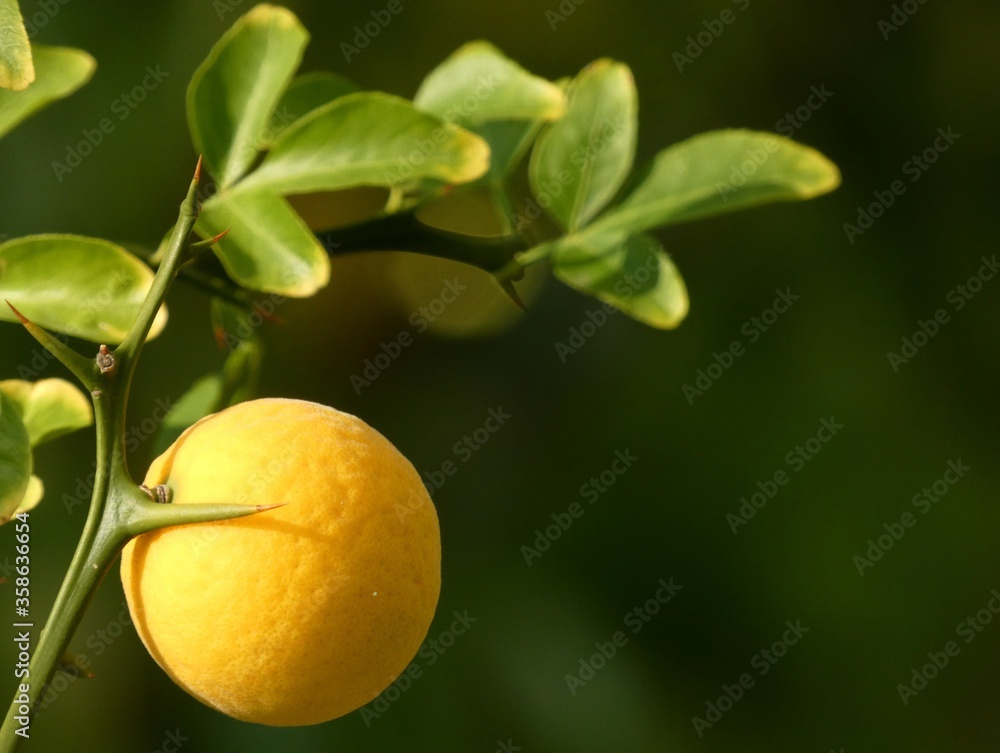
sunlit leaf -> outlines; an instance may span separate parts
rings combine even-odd
[[[595,221],[592,226],[596,233],[629,232],[683,222],[772,202],[809,199],[831,191],[839,185],[840,177],[837,167],[817,151],[786,138],[768,133],[739,130],[724,130],[701,134],[664,150],[656,157],[650,170],[636,188],[620,203]]]
[[[283,132],[276,140],[260,167],[244,180],[237,190],[259,190],[263,188],[283,194],[329,191],[356,186],[393,186],[427,178],[449,183],[464,183],[480,177],[489,166],[489,149],[485,142],[474,134],[415,109],[406,100],[382,93],[361,92],[343,97],[312,111]]]
[[[187,91],[188,122],[195,147],[203,156],[220,187],[227,187],[244,175],[256,158],[273,111],[301,60],[302,53],[308,41],[308,34],[293,13],[284,8],[261,3],[243,16],[225,33],[193,75]]]
[[[118,343],[125,337],[152,283],[153,273],[145,264],[119,246],[108,241],[80,236],[51,234],[22,237],[0,244],[0,301],[7,299],[27,318],[46,329],[101,343]],[[154,337],[164,328],[167,316],[165,307],[156,316],[149,336]],[[4,304],[0,309],[0,321],[17,321],[11,309]]]
[[[0,392],[0,523],[8,521],[23,500],[28,490],[32,469],[32,460],[28,434],[21,418],[20,409],[4,394]]]
[[[553,120],[562,116],[565,104],[563,92],[556,84],[531,74],[487,41],[474,41],[463,46],[432,71],[424,80],[414,98],[414,104],[420,109],[433,114],[448,122],[466,126],[492,120]]]
[[[69,382],[61,379],[51,378],[35,382],[16,380],[0,381],[0,391],[19,407],[31,447],[93,424],[93,412],[90,401],[79,389]]]
[[[35,80],[35,71],[32,59],[32,51],[23,20],[16,0],[0,0],[0,89],[19,91],[24,89]]]
[[[22,91],[11,91],[0,89],[0,137],[6,134],[26,118],[53,102],[72,94],[90,79],[96,67],[96,63],[90,55],[77,49],[36,45],[33,47],[36,74],[34,83]]]
[[[195,229],[204,237],[212,237],[228,229],[229,233],[212,248],[232,279],[244,287],[296,297],[310,296],[328,283],[330,264],[326,251],[302,220],[282,197],[268,191],[250,191],[242,189],[217,195],[204,204]]]
[[[568,285],[614,306],[636,319],[657,328],[666,329],[677,327],[687,314],[689,306],[686,287],[680,274],[657,240],[648,235],[641,233],[630,237],[617,239],[613,236],[593,237],[590,243],[574,243],[570,240],[557,247],[551,258],[555,275]]]
[[[532,153],[529,174],[535,197],[547,196],[546,208],[566,229],[573,231],[586,224],[613,198],[625,182],[631,170],[636,148],[638,99],[632,74],[626,65],[603,59],[585,68],[567,89],[567,108],[564,117],[546,128],[539,138]]]

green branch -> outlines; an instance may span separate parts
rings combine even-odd
[[[94,361],[73,352],[39,328],[21,318],[28,330],[80,379],[91,393],[95,414],[97,457],[95,480],[90,509],[75,554],[30,661],[28,677],[21,680],[28,690],[22,694],[19,686],[0,732],[0,753],[13,752],[30,732],[30,723],[93,594],[128,540],[133,536],[168,525],[226,519],[258,513],[269,507],[236,505],[198,505],[178,506],[158,504],[129,476],[125,459],[125,437],[128,394],[139,356],[153,322],[180,267],[188,258],[188,240],[197,217],[196,191],[200,175],[200,160],[167,250],[150,289],[123,343],[113,352],[102,346]],[[27,695],[27,702],[18,701]]]

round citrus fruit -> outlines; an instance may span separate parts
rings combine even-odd
[[[172,492],[172,504],[230,503],[285,506],[239,519],[166,528],[139,536],[124,548],[120,573],[135,628],[153,658],[179,686],[206,704],[240,720],[280,726],[316,724],[345,714],[373,700],[406,668],[426,636],[440,591],[440,539],[436,511],[415,469],[389,441],[358,418],[315,403],[281,399],[263,399],[239,404],[198,421],[152,464],[144,482],[147,486],[166,485]]]

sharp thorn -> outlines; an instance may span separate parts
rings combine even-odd
[[[501,286],[515,304],[521,309],[526,312],[527,308],[525,304],[518,293],[511,280],[505,280],[501,282]]]
[[[230,232],[231,228],[230,228],[211,238],[196,242],[191,244],[191,248],[204,248],[213,246]]]
[[[282,507],[289,503],[275,503],[277,504],[263,505],[257,505],[256,508],[258,512],[261,512]]]
[[[27,325],[31,322],[22,314],[19,311],[9,300],[5,299],[5,301],[9,307],[22,324]]]

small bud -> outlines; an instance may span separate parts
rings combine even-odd
[[[99,352],[96,359],[97,364],[102,374],[105,374],[113,371],[115,367],[116,363],[114,355],[108,348],[106,345],[102,344],[99,349]]]
[[[161,504],[169,504],[172,500],[172,490],[168,486],[160,484],[152,489],[144,485],[139,488],[156,503]]]

